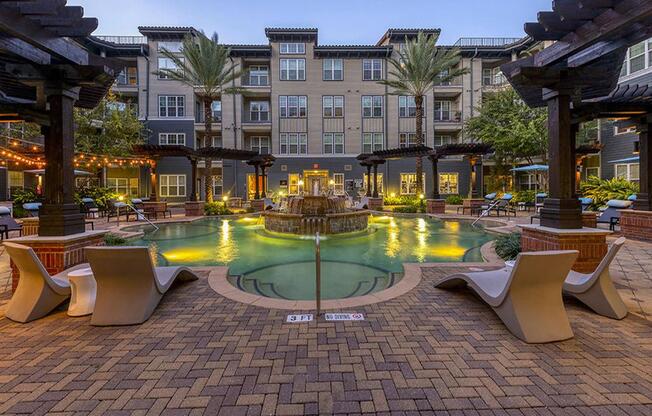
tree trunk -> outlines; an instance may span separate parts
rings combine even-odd
[[[205,118],[204,123],[205,127],[204,142],[204,147],[211,147],[212,135],[212,98],[206,97],[204,100],[204,116]],[[205,161],[205,185],[206,203],[213,203],[213,194],[212,165],[212,160],[208,157]]]
[[[415,96],[416,114],[416,130],[417,146],[424,146],[423,128],[423,96]],[[423,162],[421,157],[416,157],[416,177],[417,195],[423,194]]]

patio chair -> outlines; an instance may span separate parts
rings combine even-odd
[[[34,202],[30,203],[24,203],[23,205],[23,209],[28,212],[29,217],[38,217],[39,215],[39,210],[42,205],[42,203],[38,202]]]
[[[22,224],[19,224],[11,215],[11,210],[7,207],[0,207],[0,239],[9,238],[9,232],[18,231],[20,237],[22,235]]]
[[[369,207],[369,197],[365,196],[358,201],[358,202],[354,204],[353,208],[359,210],[368,209]]]
[[[576,298],[581,302],[600,315],[619,320],[625,318],[628,312],[627,308],[614,285],[610,275],[609,269],[612,262],[621,248],[627,240],[622,236],[612,244],[607,253],[593,273],[585,274],[574,271],[570,272],[563,286],[563,293]]]
[[[493,201],[497,197],[497,193],[495,192],[488,194],[484,196],[485,202],[489,203]]]
[[[94,218],[99,217],[99,209],[97,205],[93,199],[87,197],[81,199],[81,205],[80,203],[81,212],[88,218]]]
[[[8,305],[5,316],[14,321],[24,323],[44,317],[70,297],[70,286],[66,275],[71,271],[88,267],[88,264],[81,264],[52,276],[48,273],[32,248],[15,243],[5,242],[4,245],[11,259],[19,270],[20,278],[17,288]]]
[[[197,276],[185,267],[154,267],[148,247],[90,247],[85,249],[92,270],[97,283],[97,291],[95,308],[90,323],[97,326],[120,325],[130,325],[143,323],[150,317],[164,295],[168,291],[175,280],[181,280],[186,281],[197,280]]]
[[[581,204],[582,210],[582,212],[584,212],[588,210],[593,203],[593,199],[592,198],[582,197],[584,198],[579,198]]]
[[[607,202],[607,207],[600,215],[597,220],[598,225],[599,223],[609,224],[609,230],[614,231],[617,224],[619,224],[621,214],[619,210],[631,208],[634,203],[630,200],[611,200]]]
[[[544,200],[548,197],[548,193],[537,193],[535,196],[535,209],[537,213],[538,213],[543,206],[544,204]]]
[[[520,253],[514,267],[491,271],[455,274],[441,279],[435,286],[439,288],[451,288],[468,285],[472,289],[492,308],[511,332],[526,343],[544,343],[564,340],[574,337],[567,317],[562,298],[562,286],[578,255],[578,251],[550,251],[544,252]]]
[[[515,217],[517,214],[516,209],[511,205],[511,201],[513,198],[513,194],[504,194],[501,198],[497,206],[496,206],[491,210],[495,210],[498,216],[500,216],[500,212],[503,212],[507,217],[511,212]]]

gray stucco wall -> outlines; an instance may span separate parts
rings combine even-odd
[[[159,144],[159,133],[185,133],[186,137],[186,146],[190,147],[194,147],[194,120],[177,120],[172,118],[168,120],[151,120],[145,123],[149,132],[148,143],[153,144]]]
[[[615,177],[615,165],[611,161],[633,157],[634,144],[638,139],[638,135],[634,133],[623,134],[615,135],[615,128],[614,123],[608,120],[600,120],[601,138],[601,142],[603,146],[601,154],[601,178],[608,179]]]

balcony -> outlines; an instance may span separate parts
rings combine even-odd
[[[445,82],[439,82],[434,86],[433,91],[436,97],[446,97],[453,98],[459,95],[463,92],[463,84],[462,77],[457,77],[453,79]]]
[[[143,36],[93,36],[96,38],[105,42],[121,45],[134,45],[147,44],[147,37]]]
[[[241,78],[241,86],[247,89],[242,95],[250,97],[268,97],[271,93],[271,87],[268,75],[252,75],[250,72]]]
[[[265,113],[258,113],[244,112],[242,120],[242,125],[243,131],[252,132],[267,132],[271,130],[271,116],[269,112]]]
[[[460,111],[452,111],[450,112],[436,113],[434,119],[434,124],[435,130],[442,131],[456,131],[462,128],[462,115]]]

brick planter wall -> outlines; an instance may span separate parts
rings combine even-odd
[[[427,202],[427,213],[430,214],[445,214],[445,200],[441,199],[428,199]]]
[[[251,208],[253,208],[255,212],[259,212],[264,210],[264,200],[262,199],[253,199],[255,200],[251,200],[250,205],[251,203]]]
[[[371,196],[368,200],[368,209],[371,210],[382,210],[383,206],[383,199],[381,198],[371,198]]]
[[[205,203],[202,201],[186,201],[185,204],[185,216],[189,217],[204,216],[204,207]]]
[[[583,212],[582,215],[582,223],[584,227],[591,228],[597,228],[597,216],[595,212]]]
[[[621,211],[620,225],[622,233],[626,238],[644,241],[648,241],[652,242],[652,211],[644,211],[627,209]]]
[[[23,225],[22,234],[23,236],[27,236],[38,235],[39,222],[39,218],[38,217],[34,217],[32,218],[25,218],[21,220]]]
[[[93,231],[61,237],[47,237],[25,236],[14,239],[8,240],[9,241],[32,247],[43,264],[48,273],[52,275],[63,271],[68,268],[86,262],[84,248],[91,246],[104,246],[104,235],[109,231],[103,230]],[[16,289],[19,279],[19,272],[12,261],[10,262],[12,271],[12,290]]]
[[[571,230],[561,230],[535,225],[521,225],[522,232],[521,239],[522,251],[527,252],[561,250],[579,250],[579,256],[572,270],[583,273],[589,273],[593,272],[607,252],[606,236],[611,232],[604,230],[593,229]]]

